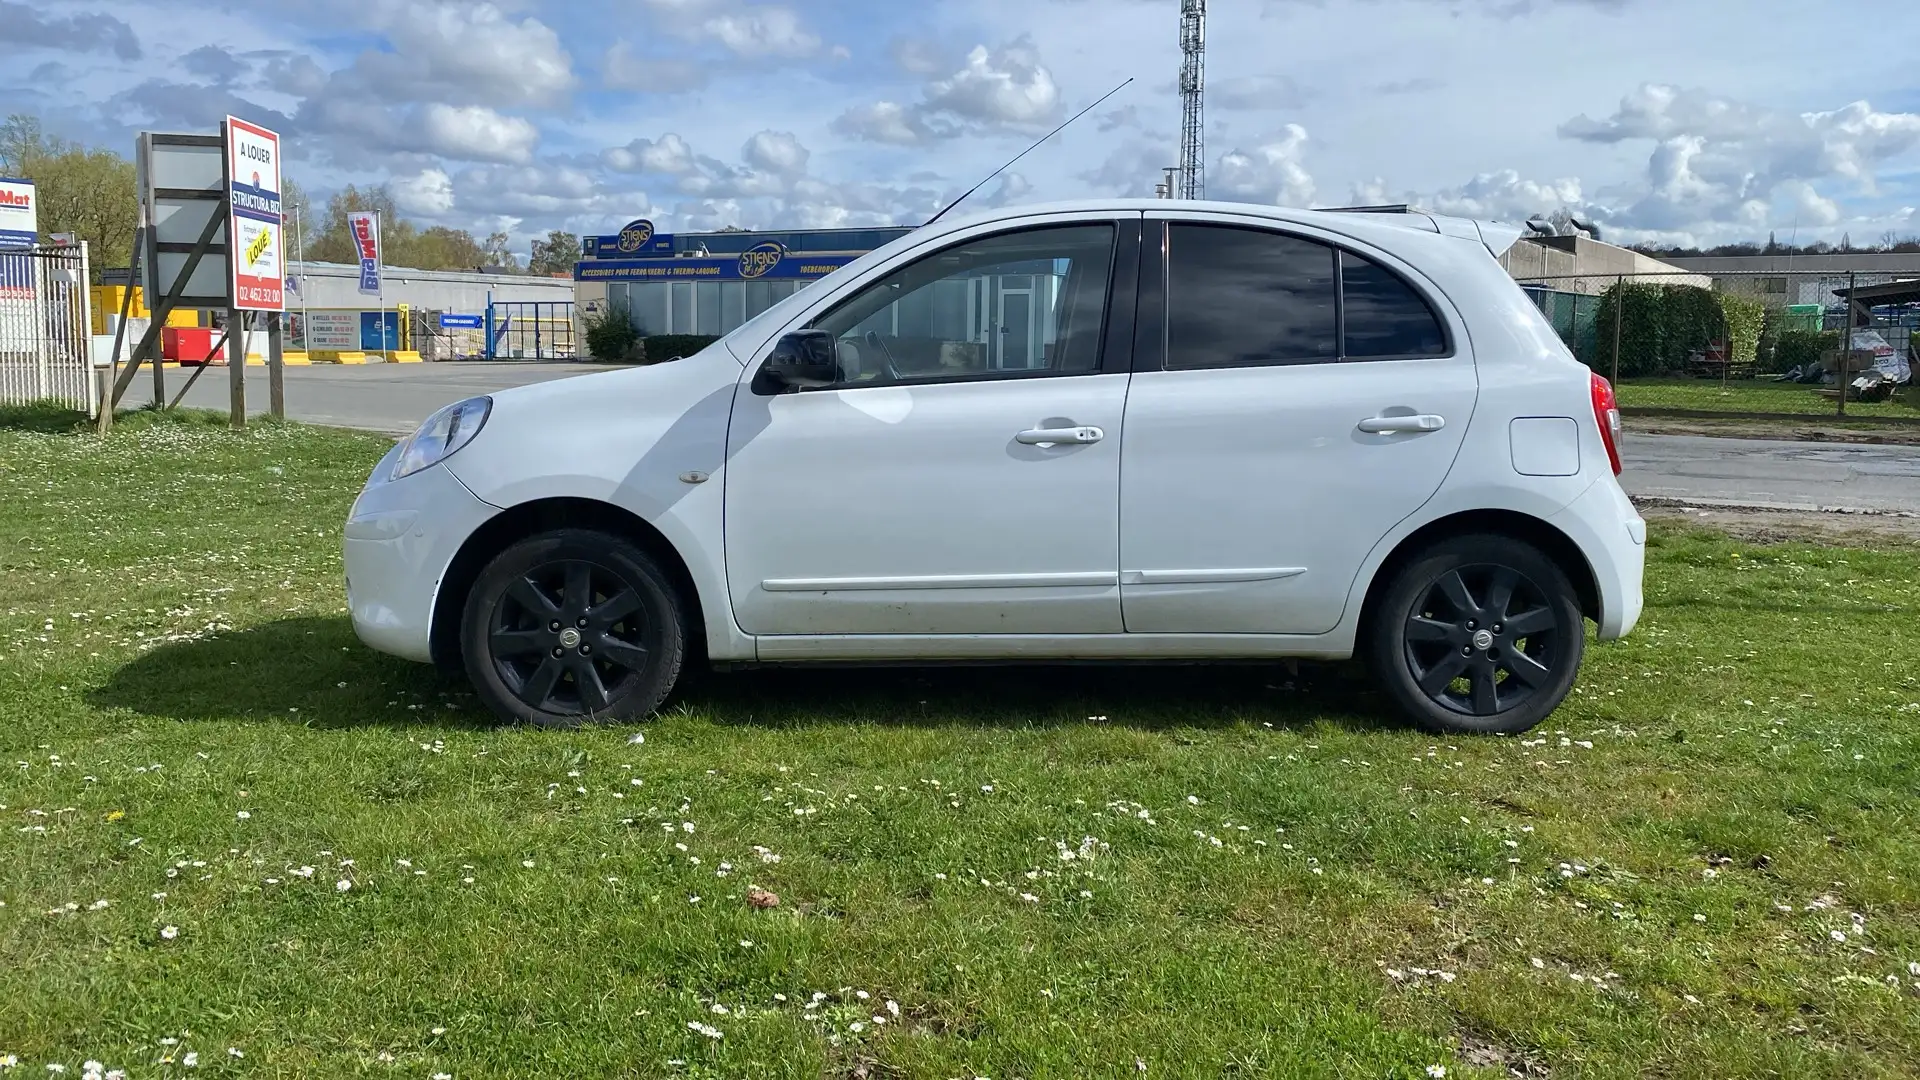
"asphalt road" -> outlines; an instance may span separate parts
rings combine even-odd
[[[287,417],[309,423],[368,429],[399,435],[410,433],[424,418],[442,406],[470,397],[511,387],[606,370],[612,366],[587,363],[462,361],[435,363],[291,366],[286,368]],[[229,407],[229,368],[207,368],[189,390],[180,405],[226,411]],[[265,414],[269,401],[268,374],[264,366],[246,367],[246,404],[250,415]],[[151,374],[143,368],[121,403],[122,408],[138,407],[152,402]],[[165,372],[167,398],[176,397],[195,369],[169,366]]]
[[[1920,513],[1920,446],[1890,446],[1631,434],[1625,439],[1623,485],[1632,495],[1673,499],[1705,505],[1736,505],[1801,509],[1842,509]],[[466,397],[509,387],[608,369],[603,365],[557,362],[496,363],[453,362],[432,364],[291,367],[286,370],[288,413],[295,420],[405,434],[434,409]],[[226,410],[228,370],[210,368],[189,391],[184,405]],[[249,413],[265,412],[268,392],[265,368],[248,367],[246,382]],[[150,377],[143,371],[122,406],[138,406],[150,400]],[[167,369],[168,397],[177,394],[186,376],[177,368]]]

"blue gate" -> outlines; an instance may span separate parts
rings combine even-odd
[[[489,302],[486,314],[486,357],[490,360],[526,360],[573,359],[577,358],[577,340],[574,319],[574,302]]]

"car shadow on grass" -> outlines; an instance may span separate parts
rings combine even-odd
[[[125,709],[143,715],[184,720],[273,719],[312,727],[488,725],[493,719],[478,706],[465,682],[448,678],[432,668],[379,654],[359,643],[346,617],[293,617],[200,639],[160,645],[121,667],[87,698],[94,707]]]
[[[782,668],[698,674],[667,704],[709,716],[718,723],[775,727],[865,723],[929,726],[1043,727],[1098,723],[1148,728],[1221,727],[1244,723],[1297,727],[1323,721],[1356,730],[1399,727],[1364,676],[1351,665],[1303,664],[1042,664],[1007,666]]]
[[[666,710],[682,710],[724,725],[780,727],[862,723],[1026,727],[1102,723],[1154,728],[1215,727],[1246,723],[1299,726],[1324,720],[1354,729],[1395,726],[1366,681],[1347,665],[1264,663],[1196,665],[1050,664],[1007,666],[773,668],[718,672],[690,666]],[[319,728],[366,726],[492,726],[496,724],[463,679],[379,654],[359,643],[347,618],[299,617],[154,648],[122,667],[89,696],[90,705],[179,720],[274,720]]]

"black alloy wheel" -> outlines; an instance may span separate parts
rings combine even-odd
[[[1490,717],[1518,706],[1552,681],[1553,667],[1565,630],[1535,584],[1510,567],[1482,563],[1446,571],[1431,583],[1406,619],[1404,635],[1406,660],[1422,693],[1441,706],[1470,716]]]
[[[1420,724],[1433,730],[1513,733],[1530,729],[1547,716],[1570,691],[1584,651],[1584,622],[1577,596],[1560,568],[1531,545],[1501,536],[1468,536],[1442,542],[1409,563],[1396,575],[1375,614],[1370,651],[1372,664],[1401,711]]]
[[[505,718],[553,726],[633,718],[652,711],[673,687],[682,658],[684,636],[675,592],[649,556],[622,538],[580,529],[537,536],[510,547],[485,568],[468,599],[462,649],[467,670],[481,696]]]

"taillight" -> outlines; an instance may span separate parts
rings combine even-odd
[[[1591,397],[1594,414],[1613,472],[1617,477],[1622,470],[1619,446],[1621,439],[1621,422],[1616,397],[1608,380],[1593,372],[1590,382]]]

